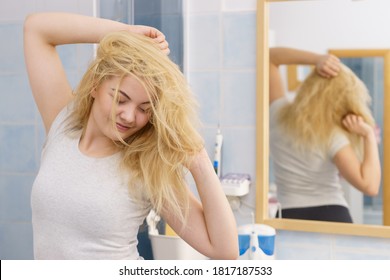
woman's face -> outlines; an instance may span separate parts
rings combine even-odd
[[[148,123],[150,116],[151,105],[146,91],[142,84],[134,77],[129,75],[123,78],[119,86],[118,95],[118,103],[116,107],[116,111],[114,115],[112,113],[112,107],[117,86],[120,81],[120,77],[113,77],[103,82],[98,89],[93,92],[94,102],[92,107],[91,116],[96,131],[101,134],[112,140],[117,141],[119,140],[115,130],[117,130],[122,139],[126,139],[144,127]],[[113,121],[115,124],[115,129],[113,126]]]

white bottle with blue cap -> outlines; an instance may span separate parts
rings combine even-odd
[[[275,229],[267,225],[261,224],[257,224],[253,223],[251,224],[243,225],[238,227],[239,247],[239,259],[252,260],[270,260],[275,259],[274,249],[275,247],[275,237],[276,233]]]

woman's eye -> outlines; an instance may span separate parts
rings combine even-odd
[[[139,110],[143,113],[149,113],[150,112],[150,108],[143,108],[139,107]]]
[[[117,103],[120,104],[124,104],[127,100],[127,99],[120,96],[118,96]],[[113,92],[109,92],[109,94],[115,101],[115,93]]]
[[[117,104],[122,104],[126,103],[127,99],[125,98],[118,98],[117,102],[119,103]]]

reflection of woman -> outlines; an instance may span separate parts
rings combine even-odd
[[[184,240],[204,255],[218,259],[235,259],[238,255],[238,240],[234,217],[210,160],[203,146],[203,141],[193,125],[195,103],[182,74],[174,63],[168,58],[169,48],[163,34],[154,28],[143,26],[131,26],[113,21],[71,14],[45,13],[28,16],[25,23],[25,58],[33,94],[48,134],[42,156],[41,166],[32,191],[32,216],[34,235],[34,257],[40,259],[140,259],[136,246],[138,229],[152,207]],[[70,87],[56,49],[57,44],[99,43],[96,57],[91,63],[74,93]],[[186,188],[184,167],[188,168],[195,181],[201,202]]]
[[[321,55],[310,52],[288,48],[271,48],[270,53],[270,152],[274,167],[278,198],[282,206],[282,217],[287,218],[331,221],[342,222],[352,222],[347,203],[343,195],[342,188],[339,181],[339,175],[343,176],[350,183],[364,194],[372,196],[377,194],[379,189],[381,172],[377,144],[373,128],[374,122],[368,106],[370,98],[365,86],[350,69],[340,63],[339,59],[332,55]],[[278,67],[284,64],[301,64],[314,65],[315,69],[301,85],[292,103],[286,99],[281,78]]]

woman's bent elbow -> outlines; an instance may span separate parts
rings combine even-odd
[[[376,181],[378,182],[371,182],[371,184],[368,184],[366,188],[365,189],[364,194],[372,197],[378,195],[380,187],[380,180]]]
[[[36,27],[37,25],[38,19],[39,17],[35,14],[30,14],[25,17],[25,18],[23,26],[23,32],[25,35],[30,33],[35,32]]]
[[[213,257],[212,259],[219,260],[237,260],[239,256],[238,251],[238,247],[237,250],[231,250],[222,252]]]
[[[379,192],[379,185],[378,187],[374,186],[375,187],[368,188],[368,189],[365,193],[365,195],[373,197],[373,196],[377,196]]]
[[[227,253],[224,259],[229,260],[237,260],[239,256],[239,252],[238,254],[239,250],[237,246],[237,249],[233,250],[231,250],[231,251],[228,255]]]

